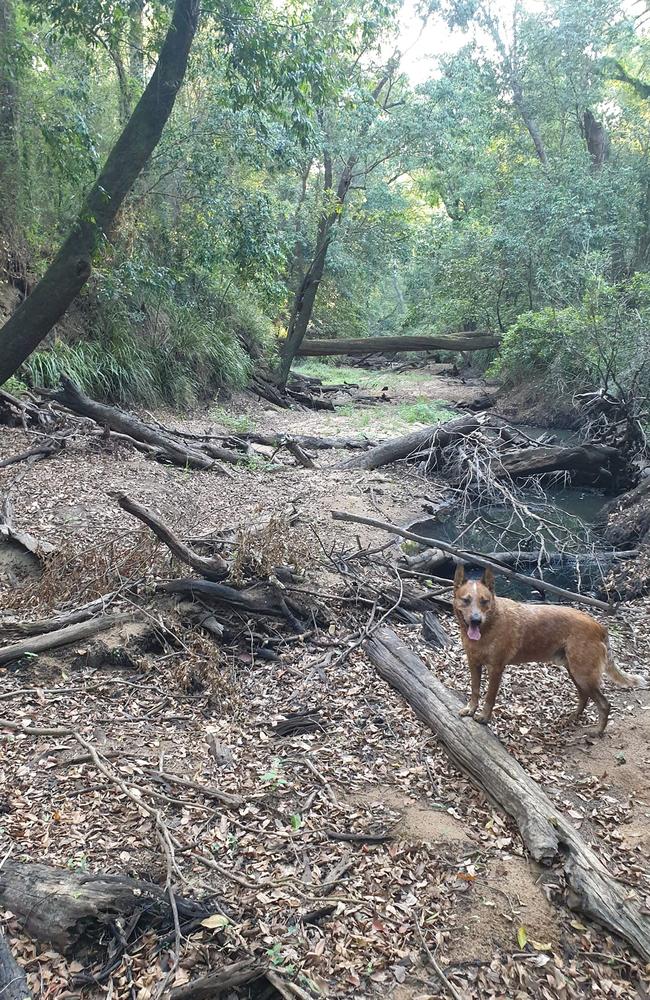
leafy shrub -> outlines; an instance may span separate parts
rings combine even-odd
[[[599,279],[590,283],[579,305],[557,310],[550,307],[522,314],[504,334],[499,353],[489,369],[489,374],[502,377],[512,384],[534,381],[562,392],[590,389],[599,386],[617,393],[635,388],[647,392],[650,385],[650,275],[637,273],[621,285],[611,286]]]

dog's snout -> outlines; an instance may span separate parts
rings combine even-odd
[[[478,625],[482,623],[483,617],[480,613],[472,613],[470,617],[470,624],[474,625]]]

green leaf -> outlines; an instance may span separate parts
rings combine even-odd
[[[523,925],[518,928],[517,935],[517,940],[519,948],[523,950],[527,943],[528,939],[526,928]]]
[[[296,831],[300,829],[302,825],[302,817],[298,814],[293,814],[290,819],[291,826],[292,830]]]

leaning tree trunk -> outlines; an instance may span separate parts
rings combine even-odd
[[[93,256],[110,232],[120,207],[156,146],[172,110],[186,70],[190,48],[196,31],[199,12],[199,0],[176,0],[172,21],[162,47],[156,68],[130,119],[109,155],[102,171],[85,199],[75,225],[42,279],[0,331],[0,385],[15,372],[64,314],[90,276]]]
[[[385,628],[376,633],[366,646],[369,657],[382,677],[405,698],[421,720],[436,733],[453,763],[467,775],[474,785],[514,819],[526,846],[534,860],[541,864],[558,866],[566,875],[566,904],[611,930],[632,946],[646,962],[650,961],[650,918],[644,909],[641,895],[615,879],[574,827],[488,728],[458,716],[461,702],[391,630]]]
[[[356,156],[351,156],[345,165],[338,181],[336,192],[336,208],[321,217],[318,229],[315,254],[301,282],[295,295],[288,327],[287,337],[281,349],[279,365],[276,374],[277,383],[283,388],[286,384],[293,361],[303,341],[312,316],[318,291],[323,275],[328,253],[335,227],[341,218],[343,206],[351,184],[354,167],[357,161]],[[324,156],[325,180],[325,191],[331,190],[333,181],[331,157],[326,152]]]

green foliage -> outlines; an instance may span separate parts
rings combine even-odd
[[[647,274],[638,274],[615,287],[594,279],[578,305],[557,310],[550,307],[522,314],[504,335],[499,356],[492,364],[490,373],[516,384],[531,381],[567,393],[600,386],[615,393],[634,391],[641,393],[650,391],[650,279]]]

